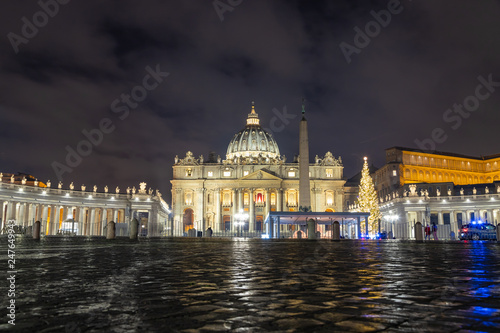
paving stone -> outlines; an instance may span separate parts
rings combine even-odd
[[[383,331],[388,332],[500,332],[500,247],[495,243],[484,242],[424,244],[399,241],[378,242],[362,241],[325,242],[318,252],[318,242],[275,240],[251,240],[236,242],[229,240],[169,239],[140,239],[137,243],[119,238],[110,243],[100,239],[69,238],[62,242],[52,238],[49,242],[18,238],[16,242],[16,307],[16,327],[0,324],[0,330],[12,329],[19,332],[52,331],[75,332],[118,332],[137,331],[160,332],[330,332],[334,331],[357,332]],[[0,284],[0,294],[7,294],[6,284]],[[310,259],[305,258],[307,253],[313,254]]]

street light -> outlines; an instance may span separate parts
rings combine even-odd
[[[245,223],[245,222],[249,217],[249,215],[248,214],[243,212],[243,210],[240,210],[240,212],[236,214],[235,215],[235,223],[239,231],[241,237],[241,225],[242,227]]]

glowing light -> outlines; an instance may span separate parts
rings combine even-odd
[[[270,239],[270,236],[267,234],[262,234],[261,237],[261,239]]]
[[[138,201],[140,199],[137,197],[136,196],[135,201]]]
[[[88,199],[92,199],[92,195],[90,195],[89,194]]]
[[[112,195],[111,200],[115,200],[115,197],[113,196]]]
[[[66,193],[65,196],[68,197],[69,197],[69,193]]]

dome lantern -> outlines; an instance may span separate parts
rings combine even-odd
[[[252,102],[252,108],[248,116],[245,128],[235,134],[228,146],[226,157],[228,161],[237,163],[241,162],[248,163],[269,163],[275,161],[280,160],[280,155],[278,146],[272,135],[265,131],[260,125],[260,120],[255,110],[254,102]]]

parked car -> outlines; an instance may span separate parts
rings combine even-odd
[[[459,235],[460,240],[496,240],[496,226],[492,224],[480,222],[473,222],[468,224],[462,225]]]

